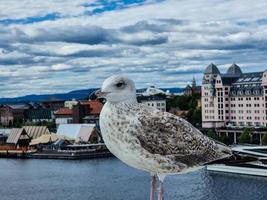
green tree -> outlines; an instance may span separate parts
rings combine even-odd
[[[239,137],[238,136],[239,143],[243,144],[246,143],[250,143],[251,141],[252,130],[248,128],[245,128]]]
[[[200,108],[196,108],[198,109],[195,109],[192,117],[192,120],[195,126],[200,126],[202,121],[202,113]]]
[[[263,145],[267,145],[267,134],[266,132],[263,136],[262,141],[262,143]]]
[[[230,140],[229,136],[223,134],[223,136],[222,134],[220,138],[219,136],[219,141],[227,145],[230,145]]]
[[[209,129],[207,133],[207,136],[213,139],[218,140],[219,139],[217,134],[216,134],[214,130],[210,129]]]

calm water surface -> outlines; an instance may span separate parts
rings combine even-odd
[[[150,179],[148,174],[129,167],[114,158],[103,159],[76,161],[50,160],[22,160],[0,159],[0,200],[137,200],[148,199]],[[188,174],[171,176],[166,178],[166,200],[263,200],[267,200],[267,178],[224,174],[211,173],[203,170]]]

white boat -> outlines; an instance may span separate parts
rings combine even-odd
[[[262,176],[267,177],[267,146],[237,146],[232,148],[232,150],[240,155],[244,155],[256,157],[260,160],[256,161],[248,162],[230,162],[226,164],[216,164],[208,165],[207,168],[208,171],[222,172],[229,173],[243,174],[247,175]]]

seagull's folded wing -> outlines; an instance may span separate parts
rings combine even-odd
[[[177,161],[182,162],[188,165],[195,165],[204,164],[221,158],[226,157],[231,155],[231,150],[226,146],[209,139],[208,137],[204,135],[197,129],[185,120],[172,114],[166,112],[162,112],[158,110],[146,109],[144,108],[139,110],[137,114],[138,121],[140,122],[141,127],[138,133],[137,137],[141,144],[144,149],[153,154],[158,154],[175,158]]]

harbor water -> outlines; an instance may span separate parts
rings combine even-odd
[[[70,160],[43,160],[33,159],[29,160],[17,159],[0,159],[0,199],[3,200],[144,200],[149,198],[149,190],[150,178],[147,173],[129,167],[124,164],[115,158],[107,158],[105,159],[97,159],[76,161]],[[166,200],[263,200],[267,200],[267,178],[208,172],[204,169],[192,173],[181,175],[168,176],[165,181],[166,193]]]

